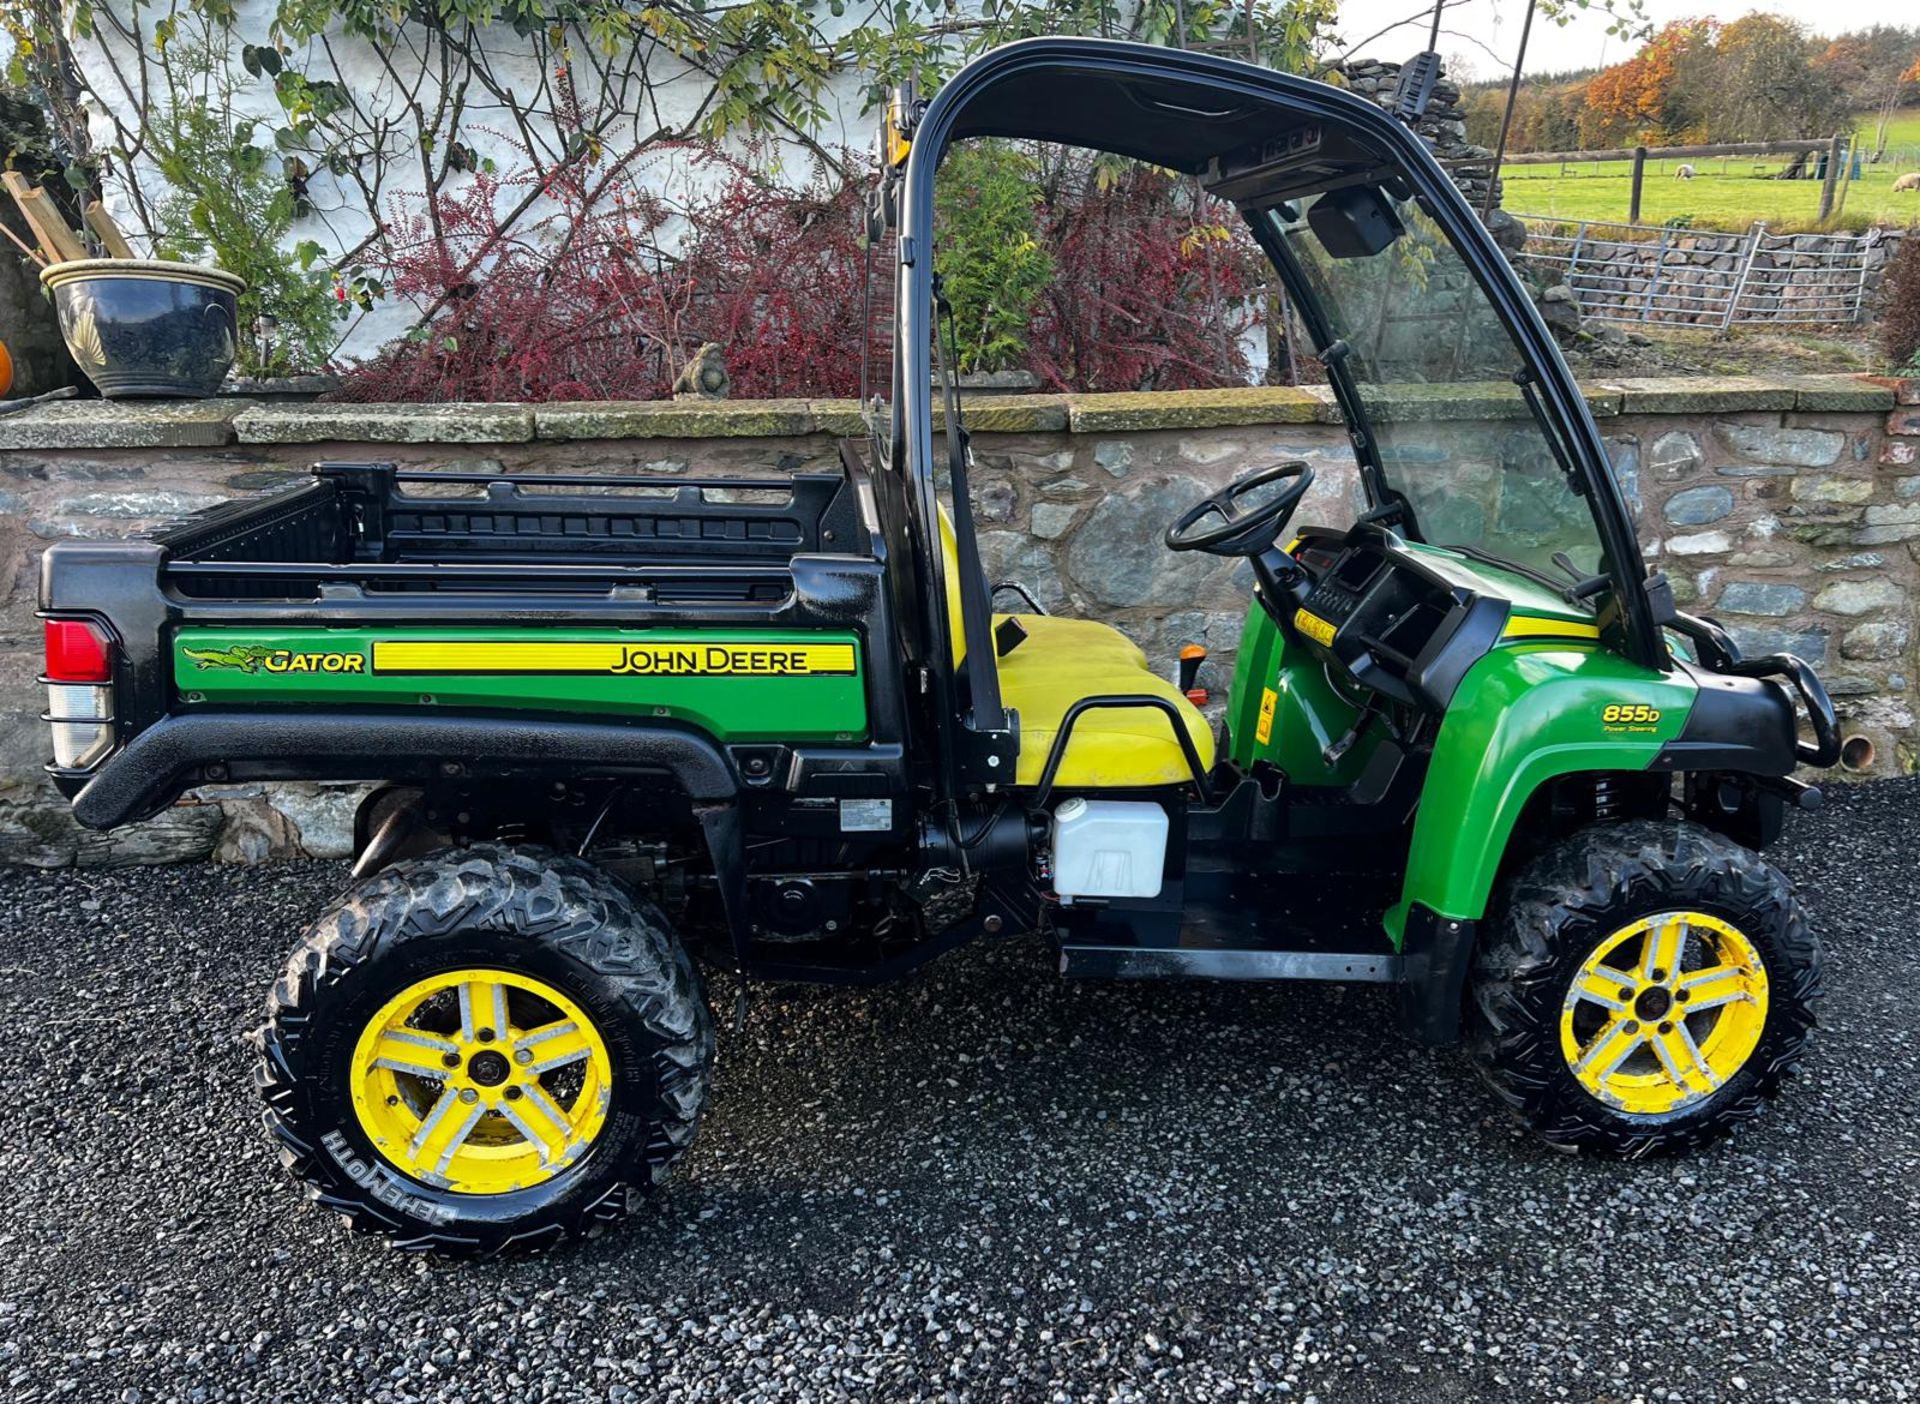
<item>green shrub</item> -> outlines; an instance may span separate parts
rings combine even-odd
[[[255,122],[235,115],[231,78],[204,44],[175,55],[177,83],[170,101],[156,107],[148,126],[150,149],[168,187],[155,206],[158,256],[213,263],[245,279],[248,289],[238,297],[238,367],[247,374],[282,374],[316,369],[326,364],[338,339],[337,322],[347,308],[336,296],[331,275],[313,265],[323,250],[309,240],[290,253],[281,247],[296,214],[296,195],[274,152],[254,140],[266,135]]]
[[[953,150],[939,171],[935,263],[953,307],[961,371],[997,371],[1024,365],[1034,307],[1053,275],[1052,259],[1038,239],[1038,169],[1032,157],[1005,144],[981,142]]]

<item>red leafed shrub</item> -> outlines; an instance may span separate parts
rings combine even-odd
[[[1245,384],[1250,374],[1243,338],[1261,324],[1259,293],[1267,264],[1236,213],[1196,190],[1192,182],[1155,168],[1127,164],[1097,181],[1084,157],[1080,167],[1048,201],[1041,234],[1054,259],[1053,279],[1039,301],[1030,346],[1030,368],[1058,388],[1087,391],[1168,390]]]
[[[583,161],[553,171],[542,187],[526,173],[502,178],[477,173],[464,187],[394,211],[383,256],[371,261],[370,270],[385,279],[390,296],[410,301],[422,311],[421,327],[348,374],[339,395],[356,400],[494,400],[580,398],[650,398],[664,393],[674,374],[666,366],[669,348],[661,335],[681,300],[672,262],[662,256],[655,242],[669,215],[662,203],[601,178]],[[546,202],[538,218],[515,218],[527,202]]]
[[[641,189],[626,170],[607,171],[583,160],[561,168],[536,192],[530,178],[477,175],[463,189],[396,214],[389,224],[388,254],[371,269],[424,314],[423,328],[348,373],[339,396],[356,400],[644,399],[666,397],[681,366],[708,340],[722,345],[736,396],[852,395],[858,390],[862,273],[860,189],[823,178],[806,187],[781,186],[711,151],[695,151],[687,162],[694,193],[678,206],[661,193]],[[536,193],[545,208],[537,218],[512,218],[516,207]]]
[[[863,309],[862,201],[867,182],[820,175],[804,185],[781,183],[711,149],[657,148],[636,160],[609,163],[582,156],[543,177],[474,175],[461,189],[394,211],[384,252],[367,270],[422,312],[421,328],[346,374],[339,399],[445,401],[661,398],[703,342],[720,344],[736,398],[857,394],[863,333],[873,335],[872,362],[885,377],[892,270],[876,256],[872,326]],[[1055,276],[1034,307],[1027,363],[1049,385],[1072,390],[1174,389],[1246,382],[1244,335],[1259,325],[1260,256],[1230,210],[1203,198],[1188,180],[1124,163],[1097,179],[1087,157],[1067,157],[1044,182],[1035,234],[1051,255]]]
[[[871,364],[885,381],[889,332],[882,316],[878,328],[869,326],[863,303],[865,253],[862,247],[864,184],[821,180],[804,189],[767,186],[738,170],[713,199],[694,206],[687,214],[692,233],[680,271],[693,295],[686,322],[699,333],[693,340],[719,343],[737,396],[855,396],[859,389],[862,335],[872,335]],[[891,268],[876,254],[873,273],[876,305],[885,310]]]

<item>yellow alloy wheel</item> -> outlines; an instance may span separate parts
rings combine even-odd
[[[382,1156],[412,1179],[461,1194],[498,1194],[538,1184],[562,1172],[589,1149],[605,1124],[613,1079],[605,1040],[581,1009],[556,988],[522,973],[462,968],[418,981],[390,999],[365,1026],[355,1046],[350,1073],[353,1104],[362,1129]]]
[[[1765,1028],[1769,999],[1766,969],[1753,943],[1733,925],[1701,912],[1677,911],[1656,914],[1614,931],[1595,948],[1572,982],[1563,1005],[1560,1030],[1562,1055],[1584,1088],[1606,1105],[1628,1114],[1665,1114],[1684,1110],[1714,1095],[1751,1058]]]

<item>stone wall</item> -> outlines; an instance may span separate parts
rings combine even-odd
[[[344,853],[356,792],[310,786],[228,787],[177,808],[156,822],[110,836],[80,832],[38,771],[45,755],[35,588],[38,553],[52,540],[129,536],[214,502],[295,482],[316,458],[377,458],[477,470],[753,474],[832,464],[835,436],[859,432],[858,414],[847,402],[605,405],[367,406],[217,402],[179,406],[50,405],[0,421],[0,863],[95,864],[205,857],[251,862],[278,853]],[[1860,775],[1914,769],[1915,588],[1920,571],[1920,381],[1892,387],[1841,376],[1779,380],[1616,381],[1587,388],[1648,552],[1690,607],[1717,614],[1750,650],[1792,649],[1819,665],[1843,713]],[[1171,670],[1177,644],[1197,640],[1213,650],[1204,678],[1223,698],[1246,602],[1246,569],[1208,557],[1166,553],[1159,536],[1179,510],[1248,467],[1299,456],[1319,473],[1300,520],[1344,524],[1361,501],[1345,437],[1324,386],[1140,395],[982,397],[969,408],[979,462],[974,503],[991,578],[1026,581],[1049,609],[1112,620],[1146,645],[1156,668]],[[1426,387],[1418,413],[1497,431],[1518,400],[1465,387]]]
[[[1469,142],[1461,91],[1456,83],[1443,77],[1433,88],[1426,111],[1413,127],[1427,141],[1475,210],[1482,208],[1489,182],[1495,185],[1493,208],[1500,207],[1501,184],[1494,175],[1492,150]],[[1351,89],[1391,110],[1399,86],[1400,62],[1359,59],[1340,64],[1339,71]]]

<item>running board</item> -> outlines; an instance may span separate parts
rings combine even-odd
[[[1069,945],[1061,946],[1060,973],[1063,978],[1146,979],[1186,978],[1243,981],[1307,980],[1391,983],[1401,980],[1402,958],[1396,954],[1205,947],[1156,948],[1125,945]]]

